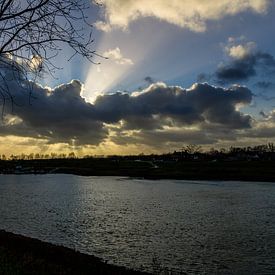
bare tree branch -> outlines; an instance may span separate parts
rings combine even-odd
[[[79,55],[94,63],[93,56],[99,56],[92,48],[92,26],[87,20],[87,15],[91,6],[91,0],[0,0],[0,92],[1,102],[3,106],[8,100],[14,103],[14,99],[8,89],[8,82],[7,75],[12,76],[19,82],[23,76],[26,79],[35,79],[43,72],[47,72],[51,74],[58,68],[54,63],[54,59],[65,45],[72,49],[72,55],[68,57],[69,61],[74,55]],[[8,66],[12,66],[13,73],[4,74]]]

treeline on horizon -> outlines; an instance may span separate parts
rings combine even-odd
[[[156,160],[160,159],[173,160],[184,160],[191,159],[189,160],[218,159],[226,159],[230,160],[239,159],[243,159],[256,160],[261,159],[265,160],[270,159],[275,159],[275,143],[267,143],[267,144],[251,146],[239,147],[222,148],[218,149],[212,148],[208,150],[203,150],[202,146],[198,145],[190,145],[184,146],[180,149],[173,152],[168,153],[156,154],[150,154],[142,153],[135,155],[93,155],[77,156],[76,152],[64,153],[36,153],[24,154],[24,153],[17,155],[11,154],[9,157],[4,154],[0,154],[0,160],[5,161],[21,160],[62,159],[83,159],[94,158],[98,159],[103,158],[118,159],[141,160]]]

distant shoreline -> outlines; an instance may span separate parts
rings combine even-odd
[[[255,177],[256,176],[242,175],[202,175],[194,173],[186,175],[168,174],[157,175],[151,174],[147,174],[143,176],[141,175],[115,174],[107,174],[94,173],[90,174],[85,171],[77,170],[67,171],[62,170],[50,174],[57,174],[74,175],[88,177],[96,176],[99,177],[113,176],[122,177],[126,177],[134,179],[155,180],[187,180],[210,181],[232,181],[255,182],[275,182],[275,175],[270,177],[263,175]]]
[[[91,173],[91,174],[77,170],[69,171],[65,171],[63,170],[57,171],[54,173],[19,173],[21,174],[15,173],[2,173],[2,175],[54,175],[52,174],[61,175],[61,174],[68,175],[73,175],[87,177],[125,177],[134,179],[155,180],[183,180],[190,181],[194,180],[201,181],[230,181],[253,182],[266,182],[275,183],[275,177],[267,177],[264,175],[260,177],[242,176],[235,176],[231,175],[226,177],[216,176],[206,176],[202,177],[197,175],[188,175],[188,177],[183,175],[160,175],[162,176],[156,175],[150,175],[144,176],[138,175],[116,174],[107,174]]]
[[[149,274],[132,270],[126,268],[105,263],[100,259],[94,256],[84,254],[62,246],[55,245],[35,239],[12,233],[0,230],[0,274],[70,274],[131,274],[135,275]]]
[[[0,162],[0,173],[5,174],[71,174],[83,176],[114,176],[140,178],[156,180],[163,179],[192,180],[207,180],[230,181],[247,181],[270,182],[275,182],[275,160],[270,160],[264,161],[260,160],[254,161],[210,161],[206,160],[192,161],[148,161],[126,160],[100,159],[51,159],[49,160],[30,160],[4,161]]]

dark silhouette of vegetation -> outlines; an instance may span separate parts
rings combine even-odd
[[[179,151],[175,150],[174,152],[163,154],[147,154],[141,153],[138,155],[110,155],[106,156],[102,155],[86,155],[82,157],[77,157],[77,154],[75,152],[63,153],[36,153],[13,155],[7,156],[4,154],[0,155],[0,160],[23,160],[62,159],[77,159],[75,158],[87,159],[92,158],[97,159],[101,159],[106,158],[116,160],[140,160],[147,161],[164,160],[177,161],[188,160],[192,161],[201,160],[225,160],[229,161],[236,160],[275,160],[275,143],[268,143],[265,145],[260,145],[244,147],[231,147],[227,149],[223,148],[219,149],[212,148],[204,152],[201,146],[197,145],[189,145],[182,147]]]
[[[23,153],[19,155],[16,155],[12,154],[8,157],[4,154],[0,155],[0,160],[32,160],[37,159],[35,160],[44,159],[64,159],[69,158],[67,159],[72,159],[76,158],[76,154],[73,152],[67,153],[69,154],[61,153],[57,153],[51,152],[53,153],[48,153],[44,154],[40,153],[35,153],[25,154]]]
[[[232,147],[228,149],[210,149],[204,153],[200,148],[192,147],[191,151],[189,146],[167,154],[146,154],[123,156],[86,156],[79,159],[75,153],[63,154],[35,154],[4,157],[0,161],[0,173],[6,174],[10,173],[23,174],[64,173],[81,175],[86,176],[123,176],[138,177],[154,179],[189,179],[212,180],[238,180],[261,181],[275,181],[275,152],[273,142],[266,145],[259,145],[251,147]]]

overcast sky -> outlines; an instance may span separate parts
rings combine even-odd
[[[13,92],[21,103],[21,107],[15,107],[12,113],[8,109],[0,126],[1,153],[8,154],[22,152],[65,152],[75,150],[79,155],[88,154],[119,154],[165,152],[176,150],[187,144],[200,144],[206,148],[259,144],[275,141],[275,5],[273,0],[169,0],[100,0],[101,6],[93,5],[89,15],[89,20],[94,26],[95,50],[109,59],[95,58],[100,65],[91,64],[78,57],[68,62],[69,51],[65,49],[56,59],[56,63],[64,68],[56,73],[56,79],[46,75],[34,87],[35,99],[29,107],[17,82],[10,83]]]

